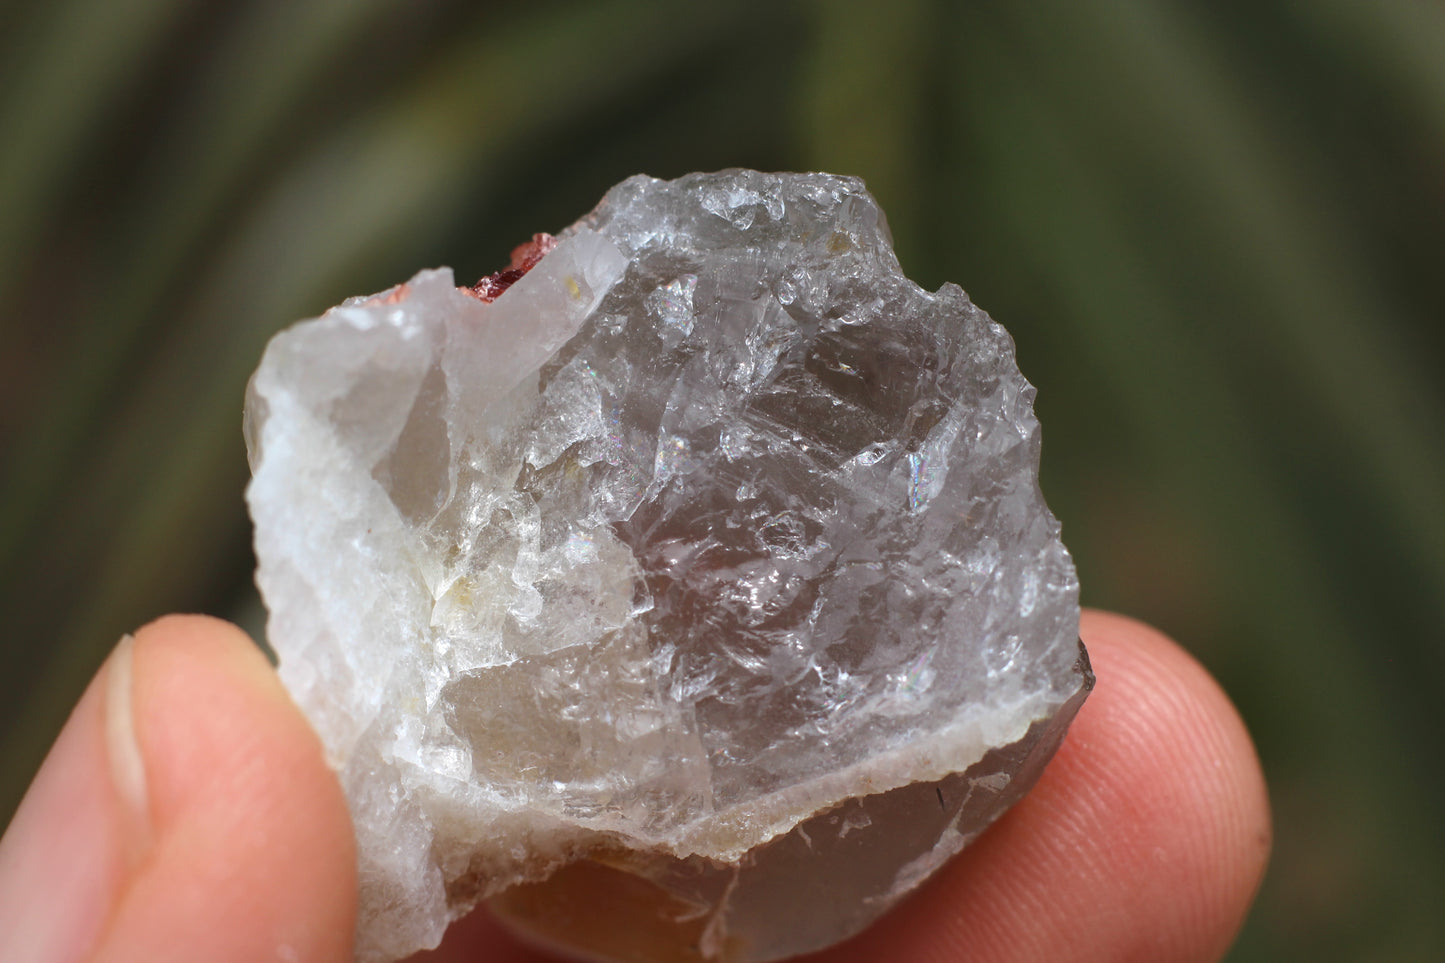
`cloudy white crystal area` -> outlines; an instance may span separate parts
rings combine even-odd
[[[438,269],[279,333],[252,380],[246,408],[258,574],[283,679],[315,725],[349,796],[359,844],[362,896],[358,959],[388,961],[437,942],[446,924],[480,899],[537,884],[568,863],[592,858],[641,876],[677,898],[699,958],[770,959],[846,936],[892,903],[1002,811],[1035,776],[1091,682],[1079,649],[1076,574],[1036,483],[1040,433],[1008,334],[951,284],[929,294],[901,274],[881,211],[855,178],[732,171],[665,182],[639,176],[620,184],[515,285],[487,304]],[[778,906],[779,886],[801,901],[812,884],[828,907]]]

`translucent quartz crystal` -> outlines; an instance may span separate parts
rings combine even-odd
[[[282,677],[319,732],[350,800],[360,851],[359,960],[385,962],[438,942],[446,925],[484,898],[517,927],[574,953],[633,960],[770,960],[822,946],[858,931],[967,843],[1031,785],[1093,682],[1077,634],[1077,577],[1037,486],[1039,430],[1009,336],[952,284],[928,294],[901,274],[882,213],[857,179],[730,170],[667,182],[634,176],[558,238],[520,250],[512,269],[465,289],[443,268],[288,329],[271,342],[246,398],[258,570]]]

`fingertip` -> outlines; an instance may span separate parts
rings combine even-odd
[[[1195,808],[1217,819],[1203,827],[1215,830],[1214,835],[1200,841],[1200,852],[1212,852],[1215,864],[1231,878],[1231,890],[1245,893],[1245,909],[1258,886],[1272,845],[1272,821],[1266,781],[1251,735],[1233,702],[1207,669],[1191,654],[1156,629],[1126,616],[1086,609],[1080,631],[1114,677],[1119,692],[1102,700],[1084,732],[1087,738],[1096,731],[1133,733],[1141,742],[1137,757],[1175,774],[1173,779],[1159,779],[1142,765],[1135,769],[1136,792],[1150,799],[1159,815],[1178,814],[1173,804],[1194,800]],[[1118,752],[1129,753],[1129,742],[1122,739]]]
[[[248,771],[237,763],[270,748],[269,767],[292,768],[307,758],[303,750],[315,740],[257,647],[240,628],[218,619],[197,615],[168,615],[137,630],[129,653],[133,726],[145,761],[151,820],[163,826],[190,807],[196,795],[214,795],[220,782]]]
[[[1205,961],[1222,957],[1241,925],[1264,871],[1270,844],[1270,815],[1263,777],[1250,737],[1228,697],[1202,666],[1168,638],[1141,622],[1108,613],[1086,612],[1080,626],[1098,681],[1057,754],[1032,792],[972,846],[879,925],[825,958],[836,961],[892,958],[919,961],[971,960],[998,963],[1061,959],[1088,961],[1148,960]]]
[[[1079,738],[1061,754],[1061,764],[1048,793],[1079,793],[1090,802],[1096,848],[1116,879],[1132,878],[1148,925],[1122,928],[1122,941],[1143,947],[1171,946],[1164,958],[1214,960],[1225,953],[1240,928],[1262,880],[1273,838],[1266,782],[1251,736],[1233,703],[1215,679],[1192,655],[1152,626],[1112,613],[1086,611],[1080,628],[1100,679],[1099,689],[1076,724]]]
[[[101,938],[110,909],[129,871],[128,826],[108,755],[105,687],[102,678],[93,681],[75,706],[0,841],[0,955],[45,963],[83,959]]]
[[[118,901],[97,960],[348,960],[355,910],[355,859],[349,817],[339,784],[322,757],[319,742],[252,641],[234,625],[202,616],[171,616],[138,630],[130,657],[132,723],[143,766],[152,845]]]
[[[212,616],[200,614],[169,614],[158,618],[136,630],[132,635],[150,650],[167,650],[179,655],[193,655],[204,661],[223,663],[227,672],[241,672],[253,677],[252,682],[263,688],[272,688],[275,678],[262,652],[245,632],[232,623]]]

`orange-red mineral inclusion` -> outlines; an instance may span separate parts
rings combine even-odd
[[[536,233],[531,240],[513,248],[509,267],[482,278],[474,286],[460,288],[485,302],[492,302],[503,293],[557,246],[557,239],[548,233]]]

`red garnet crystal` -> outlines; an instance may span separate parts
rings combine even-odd
[[[547,254],[557,246],[557,239],[549,233],[535,233],[531,240],[512,249],[510,264],[507,268],[484,277],[467,290],[482,301],[490,302],[496,299],[537,264]]]

